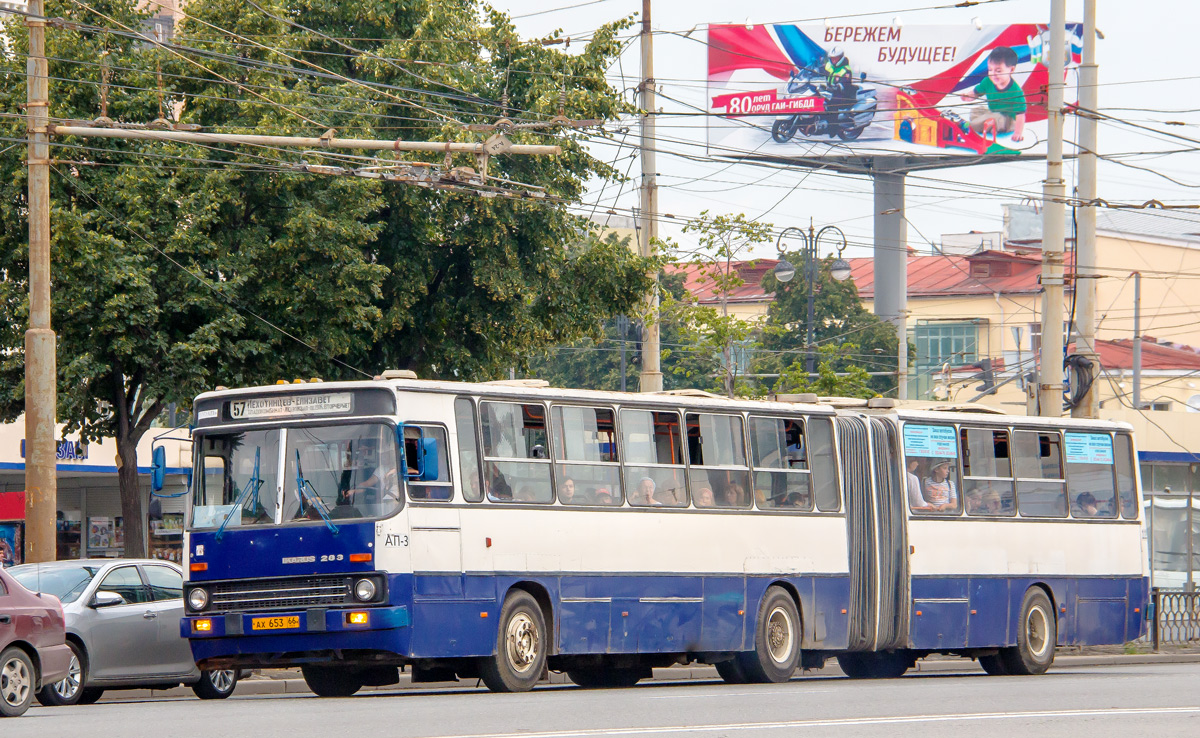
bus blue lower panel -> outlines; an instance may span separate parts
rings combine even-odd
[[[914,577],[912,581],[912,605],[909,646],[914,649],[929,650],[1007,646],[1016,645],[1019,618],[1026,591],[1034,585],[1047,589],[1058,618],[1058,645],[1094,645],[1123,643],[1138,638],[1144,631],[1144,616],[1148,594],[1146,580],[1141,577],[982,577]]]

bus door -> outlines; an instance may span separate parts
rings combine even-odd
[[[903,647],[907,636],[909,599],[907,540],[903,520],[903,496],[897,473],[898,466],[895,428],[887,420],[863,416],[838,417],[839,449],[846,497],[849,550],[850,589],[848,649],[853,650],[882,650]]]
[[[405,425],[405,462],[408,466],[409,540],[415,599],[461,599],[463,595],[463,567],[461,543],[461,528],[458,508],[450,506],[453,490],[449,471],[446,429],[440,426]],[[419,470],[416,459],[421,455]]]

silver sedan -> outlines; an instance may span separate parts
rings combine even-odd
[[[163,689],[181,685],[190,686],[201,699],[223,699],[233,693],[237,678],[236,671],[200,671],[195,664],[188,641],[180,636],[179,620],[183,614],[181,569],[171,562],[152,560],[101,559],[62,561],[13,567],[7,571],[30,591],[49,593],[61,599],[66,620],[67,642],[73,654],[68,678],[42,688],[36,698],[44,705],[90,704],[98,700],[106,689],[149,688]]]

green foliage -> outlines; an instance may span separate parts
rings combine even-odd
[[[861,366],[844,363],[843,354],[854,354],[858,349],[857,345],[848,343],[837,346],[830,344],[819,347],[816,369],[818,376],[814,379],[809,376],[803,360],[793,362],[780,375],[773,388],[775,393],[802,393],[809,392],[824,396],[871,398],[878,394],[871,385],[872,377]],[[840,372],[833,367],[837,363],[843,364]]]
[[[819,350],[820,361],[833,373],[854,373],[853,381],[845,387],[851,397],[895,393],[895,379],[887,376],[865,378],[871,393],[866,395],[853,391],[859,371],[894,371],[896,365],[897,339],[894,327],[873,314],[863,306],[853,280],[837,281],[829,274],[833,258],[819,260],[815,290],[814,313],[814,344]],[[785,255],[787,259],[798,266],[796,278],[787,283],[779,283],[771,273],[764,277],[763,288],[775,294],[763,329],[762,346],[766,350],[754,364],[755,372],[785,375],[797,386],[808,386],[805,377],[808,284],[803,275],[803,253]],[[819,384],[824,379],[823,375],[815,381]]]
[[[395,164],[396,155],[108,140],[58,138],[52,175],[53,323],[58,332],[59,418],[87,438],[114,436],[125,464],[136,463],[136,443],[169,402],[186,407],[194,394],[218,384],[237,386],[294,377],[350,378],[388,368],[413,368],[426,377],[494,378],[538,349],[598,333],[608,317],[632,309],[656,265],[589,234],[585,223],[553,202],[497,198],[297,171],[300,163],[350,167]],[[96,13],[66,0],[48,0],[46,14],[84,25],[47,29],[52,119],[94,119],[101,110],[104,82],[108,118],[143,123],[165,114],[209,130],[319,136],[332,127],[339,137],[477,141],[490,136],[462,124],[550,119],[557,111],[566,78],[566,116],[611,119],[625,107],[603,78],[625,21],[600,29],[580,54],[517,38],[509,19],[470,0],[402,0],[343,3],[330,0],[193,0],[174,42],[203,52],[176,52],[88,26],[141,30],[147,14],[133,0],[89,0]],[[23,410],[23,331],[28,314],[24,148],[17,144],[0,155],[0,373],[0,415],[11,418]],[[511,131],[514,143],[561,143],[561,157],[493,157],[489,174],[545,188],[553,198],[576,199],[589,178],[614,174],[584,150],[586,132]],[[18,16],[4,27],[13,52],[0,62],[0,100],[10,112],[23,107],[28,34]],[[135,477],[121,477],[127,522],[141,517]],[[24,138],[21,119],[0,119],[6,138]],[[141,534],[127,528],[127,554],[140,554]],[[406,161],[442,162],[443,155],[403,156]],[[454,166],[478,165],[464,156]]]

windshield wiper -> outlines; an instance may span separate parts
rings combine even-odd
[[[220,541],[228,524],[236,513],[242,510],[244,502],[251,490],[253,490],[255,503],[255,508],[251,511],[257,510],[259,503],[258,493],[264,482],[259,476],[261,447],[256,447],[255,461],[252,475],[237,497],[233,506],[222,522],[217,531],[215,538]]]
[[[323,500],[316,492],[309,481],[303,477],[299,448],[296,452],[297,480],[297,488],[303,504],[306,500],[310,507],[316,510],[330,531],[336,536],[339,532],[339,528],[332,523],[327,507]]]

